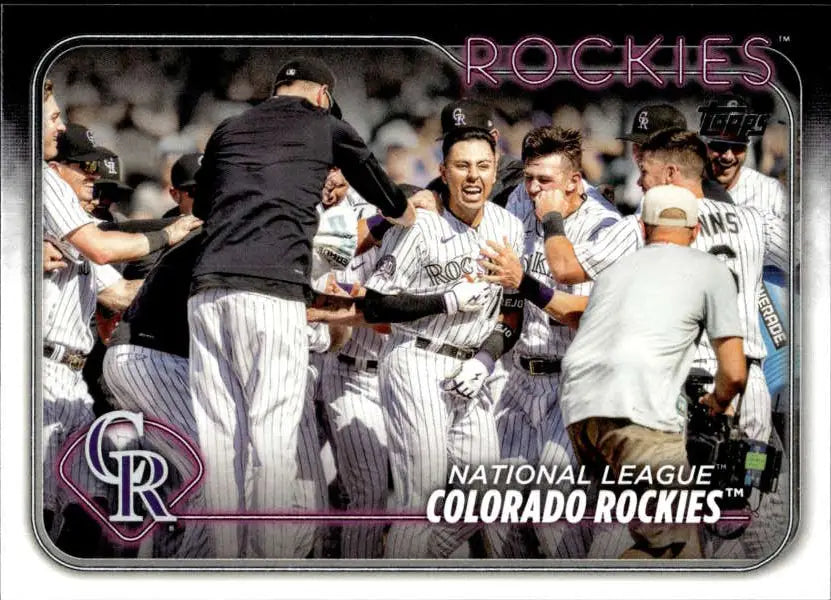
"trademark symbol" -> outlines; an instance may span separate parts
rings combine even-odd
[[[728,498],[744,498],[744,490],[741,488],[726,488],[726,494]]]
[[[790,35],[779,35],[777,40],[781,43],[790,43],[791,39],[790,40]]]

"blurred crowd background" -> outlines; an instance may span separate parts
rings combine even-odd
[[[626,213],[641,201],[636,169],[628,149],[617,137],[630,130],[636,110],[644,104],[671,103],[685,114],[690,129],[698,130],[699,106],[705,103],[709,93],[693,83],[681,90],[671,85],[659,90],[647,81],[628,88],[616,84],[601,91],[588,90],[567,80],[556,80],[543,90],[533,91],[508,83],[497,89],[484,86],[463,87],[462,70],[432,48],[184,48],[160,47],[156,48],[78,48],[60,57],[46,74],[53,82],[67,121],[82,124],[93,132],[96,142],[118,154],[126,183],[135,189],[133,195],[111,208],[117,219],[157,217],[174,206],[168,194],[170,167],[181,154],[202,150],[217,123],[269,97],[274,74],[282,63],[297,55],[316,55],[330,63],[338,78],[334,93],[346,119],[363,137],[394,180],[422,186],[436,176],[441,155],[439,113],[444,104],[462,97],[477,97],[494,107],[502,152],[519,157],[523,136],[533,127],[550,124],[579,129],[584,135],[583,169],[587,180],[614,190],[615,203]],[[756,110],[772,113],[767,130],[751,147],[746,164],[787,183],[789,142],[787,113],[781,99],[769,95],[751,95],[739,88]]]

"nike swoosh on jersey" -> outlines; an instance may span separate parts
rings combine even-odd
[[[453,233],[455,234],[449,235],[451,236],[444,237],[440,240],[442,244],[443,243],[447,243],[448,242],[456,236],[457,234]]]
[[[351,269],[351,270],[355,271],[362,267],[364,263],[362,262],[355,264],[350,267]]]

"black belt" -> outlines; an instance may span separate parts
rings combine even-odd
[[[57,348],[53,346],[44,344],[43,348],[44,356],[67,366],[71,369],[77,371],[82,371],[86,361],[86,356],[80,353],[64,352],[60,359],[53,359],[52,357],[56,352]]]
[[[461,360],[467,360],[471,358],[476,354],[476,350],[469,348],[458,347],[453,345],[436,342],[426,338],[417,337],[415,341],[415,347],[421,349],[425,349],[443,355]]]
[[[361,369],[369,371],[376,371],[378,367],[378,360],[362,359],[343,354],[337,354],[337,360],[341,363]]]
[[[534,376],[539,375],[559,374],[561,370],[561,359],[549,359],[526,357],[519,357],[519,365],[530,374]]]

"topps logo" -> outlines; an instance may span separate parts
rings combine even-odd
[[[766,113],[753,113],[749,106],[735,99],[723,104],[715,100],[697,110],[701,113],[699,131],[700,135],[705,137],[741,140],[747,140],[751,136],[761,136],[765,131],[770,115]]]

